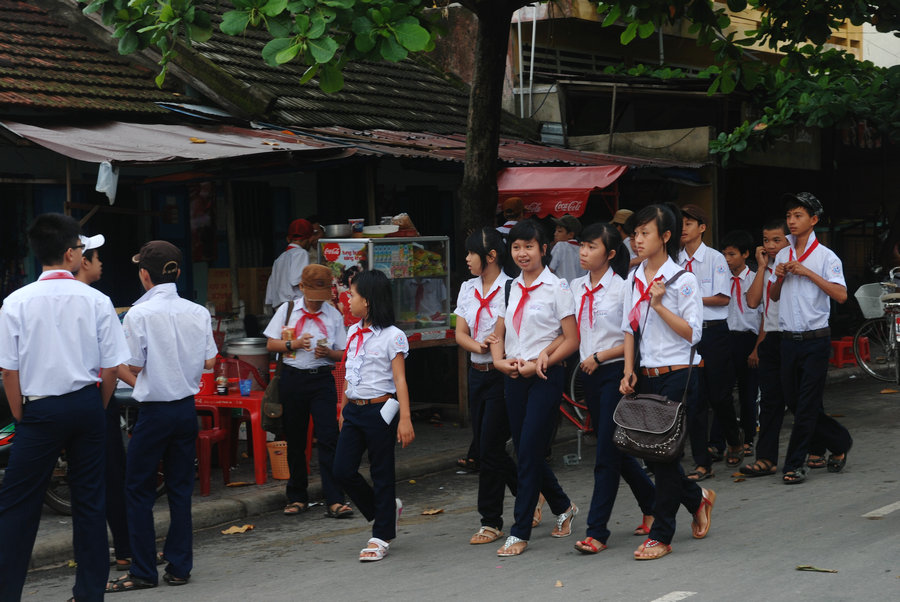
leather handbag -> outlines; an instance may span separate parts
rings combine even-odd
[[[680,402],[671,400],[664,396],[649,394],[634,394],[622,396],[613,414],[615,429],[613,435],[613,442],[620,451],[634,457],[656,462],[673,462],[678,460],[682,455],[686,439],[686,399],[695,352],[692,346],[688,371],[688,382]],[[637,370],[640,338],[640,329],[635,338],[635,370]],[[670,282],[674,282],[682,272],[678,272]]]
[[[275,433],[279,433],[282,429],[282,421],[283,407],[280,401],[279,393],[280,377],[283,366],[283,354],[279,354],[275,372],[267,386],[262,399],[262,426],[264,430]],[[294,303],[292,299],[288,306],[284,326],[288,325],[292,312]]]

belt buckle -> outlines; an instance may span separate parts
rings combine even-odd
[[[801,332],[792,332],[791,335],[791,339],[794,341],[800,341],[804,340],[803,337],[803,333]]]
[[[650,371],[654,373],[653,376],[656,377],[660,376],[660,371],[658,367],[654,367],[656,368],[651,368]]]
[[[316,367],[308,370],[308,374],[312,374],[314,375],[319,373],[319,369],[320,368]]]

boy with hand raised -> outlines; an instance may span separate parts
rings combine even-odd
[[[846,428],[823,411],[823,397],[828,361],[831,349],[829,327],[830,299],[842,304],[848,298],[841,261],[831,250],[820,244],[815,235],[814,228],[823,212],[820,201],[808,192],[785,195],[786,220],[790,234],[787,238],[790,246],[781,250],[776,257],[770,292],[773,301],[785,300],[779,311],[779,320],[782,331],[781,350],[782,357],[781,374],[785,399],[794,413],[794,423],[783,468],[783,480],[787,485],[805,482],[808,473],[807,456],[810,449],[830,449],[832,453],[827,462],[828,472],[840,472],[845,466],[852,439]]]

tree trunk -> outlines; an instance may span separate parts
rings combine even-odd
[[[459,193],[461,208],[461,224],[464,236],[477,228],[494,223],[497,201],[497,188],[498,152],[502,98],[512,12],[527,2],[492,0],[478,2],[463,2],[478,18],[473,76],[468,113],[466,154],[463,178]]]

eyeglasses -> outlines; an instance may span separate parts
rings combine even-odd
[[[83,249],[87,246],[84,244],[78,244],[70,248],[74,249]]]

